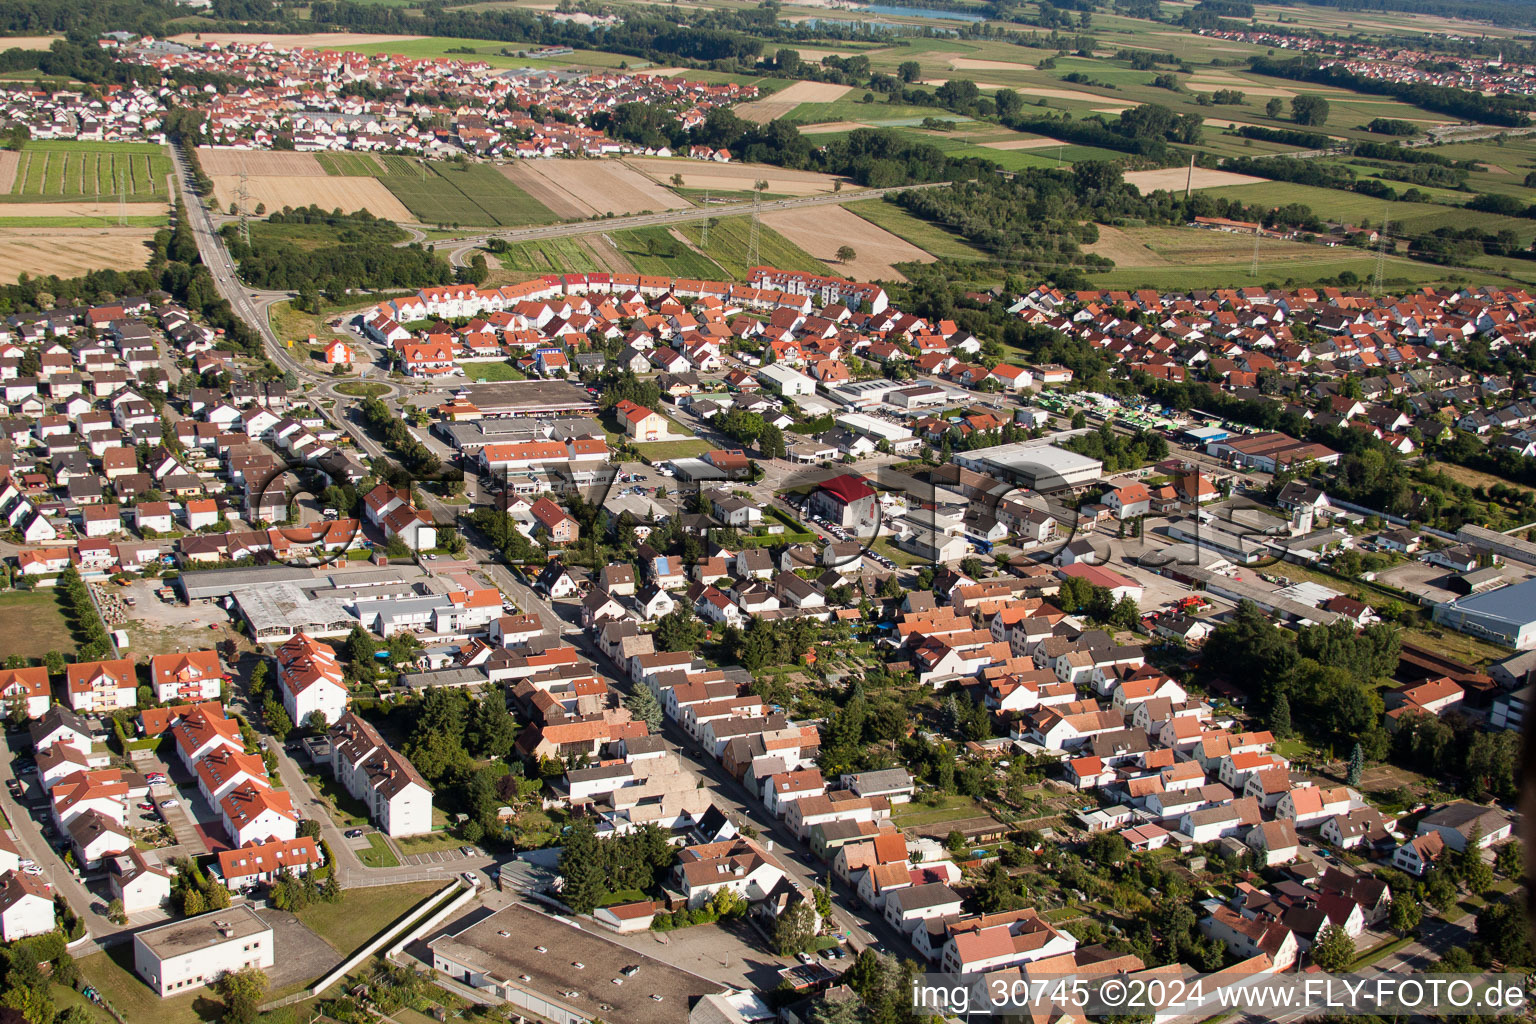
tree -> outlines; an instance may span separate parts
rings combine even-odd
[[[1291,100],[1292,115],[1296,123],[1313,127],[1324,125],[1328,120],[1330,109],[1328,101],[1321,96],[1311,95],[1298,95]]]
[[[1363,747],[1360,742],[1356,742],[1352,751],[1346,781],[1349,786],[1359,786],[1365,767],[1365,756]]]
[[[1268,117],[1275,119],[1279,118],[1283,111],[1283,103],[1280,98],[1275,97],[1268,100],[1266,104],[1265,111]]]
[[[54,958],[53,964],[52,981],[69,988],[73,988],[80,977],[78,966],[72,955],[65,949]]]
[[[1425,901],[1442,913],[1455,903],[1457,894],[1456,885],[1449,872],[1441,868],[1436,868],[1431,870],[1425,881],[1424,892]]]
[[[847,263],[855,259],[857,255],[856,250],[851,246],[844,244],[838,248],[835,255],[837,260],[843,263]]]
[[[1462,881],[1468,891],[1475,895],[1481,895],[1489,890],[1494,883],[1493,868],[1478,855],[1462,870]]]
[[[305,720],[305,727],[312,732],[317,733],[323,733],[327,730],[328,726],[325,715],[321,710],[314,710]]]
[[[1328,925],[1322,932],[1318,940],[1311,950],[1311,959],[1320,969],[1330,972],[1346,971],[1355,958],[1356,952],[1354,941],[1342,927],[1337,925]]]
[[[253,1024],[267,988],[267,977],[259,968],[245,968],[238,971],[223,973],[215,983],[215,990],[223,1000],[225,1009],[223,1020],[228,1024]]]
[[[1530,927],[1524,908],[1505,898],[1486,905],[1476,916],[1476,946],[1474,951],[1480,964],[1495,960],[1502,963],[1507,971],[1530,965],[1532,958]]]
[[[297,836],[301,838],[309,838],[318,841],[321,837],[321,825],[318,819],[311,818],[307,818],[299,823],[296,832]]]
[[[1519,840],[1512,840],[1499,847],[1496,854],[1495,865],[1496,870],[1507,878],[1514,880],[1520,880],[1525,874],[1524,866],[1523,847]]]
[[[1422,921],[1422,910],[1418,902],[1406,894],[1392,898],[1389,913],[1389,927],[1400,936],[1406,936],[1416,931]]]
[[[655,632],[655,642],[659,650],[669,652],[696,650],[703,641],[704,626],[690,608],[685,605],[681,605],[660,619]]]
[[[897,70],[897,76],[903,83],[913,83],[918,81],[922,73],[921,64],[913,59],[899,63]]]
[[[561,892],[562,901],[576,914],[589,914],[608,891],[608,881],[604,871],[599,843],[594,826],[590,820],[582,820],[573,826],[565,841],[559,863],[559,871],[564,883]]]
[[[122,925],[127,923],[127,917],[123,901],[119,898],[115,898],[109,903],[107,915],[110,921],[115,924]]]
[[[280,743],[293,731],[294,725],[286,710],[275,698],[269,695],[263,707],[263,719],[267,728]]]
[[[664,712],[647,684],[641,683],[636,685],[634,691],[624,702],[625,706],[637,720],[646,722],[651,732],[660,732],[664,721]]]
[[[1270,732],[1278,739],[1288,738],[1292,730],[1292,723],[1289,699],[1287,695],[1282,692],[1276,700],[1271,710],[1269,718]]]
[[[776,951],[782,956],[789,956],[808,949],[815,937],[815,913],[809,904],[801,901],[796,903],[779,916],[774,928],[773,938]]]
[[[1126,594],[1116,603],[1110,613],[1108,620],[1111,625],[1127,630],[1134,629],[1140,620],[1139,606],[1133,597]]]

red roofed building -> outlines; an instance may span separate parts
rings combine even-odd
[[[212,649],[154,656],[151,660],[151,683],[156,699],[162,702],[169,702],[178,700],[201,701],[218,699],[224,676],[217,652]]]
[[[7,713],[19,707],[30,720],[40,718],[47,711],[51,698],[47,667],[43,666],[0,670],[0,701]]]
[[[320,714],[327,725],[338,721],[348,706],[348,692],[333,648],[300,632],[277,649],[278,679],[284,705],[293,723],[304,726],[315,713]]]
[[[323,856],[312,838],[302,837],[289,840],[270,840],[220,852],[218,872],[227,887],[233,891],[246,890],[257,884],[271,883],[282,870],[297,875],[306,873],[323,863]]]
[[[853,474],[844,474],[822,482],[810,496],[809,507],[811,512],[845,528],[860,526],[873,526],[878,520],[878,496],[865,479]]]
[[[241,846],[272,839],[291,840],[296,837],[297,817],[290,794],[248,780],[229,792],[219,803],[226,834],[232,845]]]

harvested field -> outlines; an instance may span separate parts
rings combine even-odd
[[[1016,91],[1023,95],[1047,98],[1096,102],[1101,102],[1108,98],[1101,95],[1069,89],[1062,89],[1023,85],[1015,87]]]
[[[760,124],[785,116],[800,104],[809,102],[828,103],[836,101],[851,91],[851,87],[829,83],[798,81],[764,99],[752,101],[735,107],[734,112],[743,119]]]
[[[675,172],[683,175],[686,187],[693,189],[718,189],[724,191],[751,191],[756,181],[765,180],[768,184],[767,193],[800,197],[834,191],[835,176],[815,172],[787,170],[773,166],[731,163],[724,164],[673,158],[641,157],[628,159],[624,162],[658,182],[667,182]]]
[[[36,51],[46,50],[51,48],[53,42],[64,37],[60,36],[11,36],[3,38],[3,48]]]
[[[296,176],[323,176],[327,173],[313,154],[285,151],[244,150],[229,148],[199,147],[198,153],[204,172],[210,175],[237,175],[243,171],[251,176],[281,175]]]
[[[1119,266],[1157,266],[1166,265],[1170,262],[1150,248],[1141,238],[1133,236],[1122,229],[1106,225],[1098,225],[1099,237],[1097,241],[1083,248],[1090,252],[1111,259]]]
[[[262,203],[270,210],[279,210],[285,206],[298,207],[314,204],[325,210],[341,208],[345,213],[365,209],[378,217],[399,222],[412,222],[416,220],[409,209],[378,179],[357,177],[333,177],[322,174],[318,176],[300,175],[268,175],[247,177],[251,205]],[[239,185],[239,175],[210,175],[214,183],[216,206],[227,210]]]
[[[772,228],[813,257],[827,264],[833,273],[861,280],[905,280],[892,264],[911,261],[931,262],[933,258],[926,252],[840,206],[820,206],[766,213],[761,216],[762,223]],[[852,260],[844,264],[836,259],[836,252],[843,244],[852,247],[858,255]]]
[[[1156,170],[1135,172],[1125,175],[1125,182],[1134,185],[1144,193],[1157,189],[1175,190],[1184,188],[1189,180],[1190,171],[1186,168],[1167,168]],[[1227,171],[1196,167],[1193,172],[1192,187],[1201,189],[1253,183],[1265,180],[1251,176],[1243,175]]]
[[[1296,95],[1295,91],[1289,89],[1263,86],[1255,86],[1243,80],[1217,82],[1186,81],[1187,88],[1195,92],[1213,92],[1224,89],[1235,89],[1251,97],[1271,97],[1290,98]]]
[[[951,57],[947,63],[954,70],[1031,70],[1036,66],[1030,63],[1001,61],[961,57]]]
[[[172,41],[192,45],[212,43],[256,45],[270,43],[283,49],[358,46],[417,40],[425,37],[414,35],[350,33],[320,33],[276,36],[259,33],[233,33],[204,32],[200,33],[184,33],[171,37]]]
[[[872,127],[861,122],[845,121],[840,122],[830,122],[808,125],[800,127],[800,134],[805,135],[828,134]]]
[[[169,210],[169,204],[152,202],[130,203],[120,208],[116,202],[77,201],[52,203],[7,203],[0,207],[0,216],[7,218],[48,218],[97,217],[116,220],[121,212],[128,217],[165,217]]]
[[[688,69],[671,67],[665,67],[661,68],[651,68],[637,69],[634,73],[638,75],[661,77],[675,77],[685,74]]]
[[[982,142],[977,144],[986,148],[1005,151],[1037,149],[1065,145],[1066,144],[1050,138],[1041,137],[1026,139],[1014,139],[998,142]]]
[[[559,216],[585,218],[595,214],[621,215],[686,208],[689,204],[649,178],[618,160],[529,160],[499,166],[501,173]]]
[[[0,228],[0,281],[15,282],[23,271],[33,277],[52,275],[69,278],[97,269],[138,269],[147,264],[151,252],[146,244],[155,234],[154,228]]]
[[[0,193],[10,191],[15,178],[20,159],[20,153],[13,150],[0,150]]]

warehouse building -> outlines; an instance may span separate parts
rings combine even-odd
[[[1439,624],[1510,647],[1522,650],[1536,648],[1536,577],[1520,583],[1442,603],[1434,608],[1433,618]]]
[[[1030,441],[1001,445],[952,454],[951,461],[963,468],[986,474],[1026,487],[1047,493],[1084,486],[1098,480],[1102,475],[1103,461],[1058,447],[1046,441]]]

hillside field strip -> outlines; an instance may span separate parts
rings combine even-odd
[[[750,218],[743,216],[716,219],[710,223],[708,245],[704,242],[702,222],[689,222],[677,225],[673,230],[693,247],[701,251],[725,272],[727,280],[743,280],[752,265],[750,242]],[[759,233],[758,263],[788,270],[824,274],[831,273],[828,267],[766,224],[761,224]]]
[[[1178,227],[1119,228],[1099,225],[1099,240],[1084,249],[1116,261],[1115,269],[1091,276],[1095,288],[1152,287],[1167,290],[1185,290],[1206,287],[1228,287],[1293,281],[1305,284],[1349,270],[1366,280],[1374,270],[1375,254],[1369,251],[1307,244],[1261,237],[1258,241],[1258,275],[1251,274],[1256,239],[1252,235]],[[1416,283],[1443,279],[1447,269],[1405,259],[1389,258],[1384,267],[1384,277]]]
[[[681,174],[684,187],[691,189],[713,189],[730,192],[751,190],[757,180],[767,181],[767,193],[789,196],[807,196],[835,191],[838,178],[833,175],[807,171],[794,171],[767,165],[710,162],[676,158],[639,157],[626,159],[625,163],[659,183],[670,184],[673,174]],[[844,180],[844,188],[852,183]]]
[[[213,175],[245,173],[249,175],[323,176],[328,173],[314,154],[290,151],[254,150],[204,146],[198,148],[198,158],[206,175]]]
[[[687,208],[690,204],[648,177],[619,160],[545,160],[525,159],[499,166],[500,172],[520,188],[555,213],[563,217],[582,218],[606,214],[622,215]]]
[[[1126,183],[1135,186],[1144,194],[1160,189],[1176,192],[1185,188],[1188,183],[1195,189],[1201,189],[1262,183],[1265,179],[1221,170],[1197,167],[1192,172],[1187,168],[1176,167],[1156,170],[1130,172],[1123,177]]]
[[[859,280],[906,280],[893,265],[902,262],[932,262],[933,258],[927,252],[849,211],[844,206],[822,206],[769,212],[761,216],[762,223],[772,228],[812,257],[827,264],[835,274]],[[853,248],[857,256],[846,263],[837,260],[836,253],[844,244]]]
[[[56,275],[63,278],[76,277],[89,271],[103,269],[129,270],[142,268],[149,262],[150,250],[146,244],[154,235],[156,229],[140,227],[58,227],[28,226],[0,228],[0,282],[13,283],[23,272],[34,278]]]
[[[257,46],[265,44],[279,45],[283,49],[310,48],[348,48],[398,42],[416,41],[425,37],[412,35],[352,33],[317,33],[302,35],[284,35],[277,37],[261,33],[239,33],[199,32],[172,36],[171,41],[193,46],[201,44],[218,43],[223,45],[238,44]]]
[[[768,97],[735,106],[734,112],[743,119],[754,123],[763,124],[785,116],[802,103],[828,103],[836,101],[852,90],[850,86],[808,81],[798,81]]]
[[[38,142],[29,144],[4,165],[14,166],[9,179],[10,189],[0,200],[10,202],[107,197],[141,201],[157,198],[169,201],[167,178],[171,171],[170,162],[162,147],[151,144]]]
[[[315,181],[367,183],[386,191],[407,214],[395,214],[388,219],[456,227],[528,226],[552,223],[560,219],[557,214],[507,178],[494,164],[426,160],[400,155],[374,155],[362,153],[321,153],[318,163],[328,176]]]
[[[378,179],[363,177],[340,177],[304,175],[247,176],[246,183],[252,209],[261,203],[270,211],[314,205],[327,211],[339,208],[348,213],[365,209],[377,217],[399,222],[414,222],[418,217]],[[220,210],[227,210],[235,200],[240,181],[239,174],[209,175],[214,184],[215,203]]]

